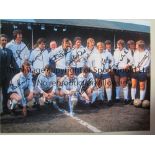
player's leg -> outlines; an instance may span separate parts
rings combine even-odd
[[[141,81],[139,82],[140,88],[140,100],[143,101],[145,97],[146,89],[146,82],[148,81]]]
[[[133,78],[131,80],[132,85],[131,90],[131,100],[132,98],[131,104],[133,104],[133,102],[136,96],[136,93],[137,89],[136,91],[137,83],[137,79]]]
[[[108,79],[103,80],[105,90],[106,90],[107,99],[108,101],[108,105],[112,105],[112,83],[111,78],[106,78]]]
[[[11,105],[10,103],[10,108],[13,112],[15,107],[18,103],[19,105],[22,99],[22,97],[16,93],[10,93],[10,98],[9,96],[11,103],[10,101]]]
[[[123,90],[124,98],[124,103],[127,104],[129,103],[128,94],[128,90],[127,77],[125,76],[123,77],[121,77],[120,80],[120,84]]]
[[[115,94],[116,103],[120,102],[120,77],[117,75],[114,76],[115,82],[115,86],[116,84],[115,90],[115,92],[116,96]]]

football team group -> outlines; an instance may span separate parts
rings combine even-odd
[[[50,48],[47,48],[47,46],[45,38],[39,38],[31,51],[22,40],[23,35],[21,30],[13,30],[13,38],[9,43],[6,34],[0,34],[0,61],[1,65],[0,70],[0,85],[2,92],[1,100],[2,100],[3,113],[9,113],[16,110],[17,105],[22,108],[23,115],[27,116],[27,103],[33,100],[35,108],[40,109],[40,98],[42,98],[46,104],[53,104],[55,107],[61,98],[63,101],[69,103],[70,112],[73,112],[73,109],[76,104],[82,104],[96,107],[96,100],[100,100],[101,103],[105,101],[108,106],[122,102],[125,104],[133,104],[135,99],[138,98],[141,103],[146,99],[146,90],[150,64],[150,51],[146,48],[144,40],[130,40],[126,42],[120,38],[116,44],[116,49],[112,50],[112,43],[109,39],[104,42],[99,42],[95,43],[95,39],[89,37],[86,41],[86,47],[83,46],[82,39],[79,37],[75,37],[73,41],[67,38],[63,38],[61,45],[57,47],[57,41],[50,41]]]

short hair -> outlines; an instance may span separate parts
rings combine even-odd
[[[130,45],[132,45],[136,43],[132,40],[129,40],[127,43],[128,47]]]
[[[90,42],[94,42],[95,45],[95,40],[92,38],[88,38],[87,41],[87,45],[88,47]]]
[[[23,64],[22,63],[21,71],[24,72],[24,68],[25,66],[29,66],[30,67],[31,66],[28,60],[25,60]]]
[[[97,44],[97,48],[100,44],[103,46],[104,46],[104,43],[102,42],[98,42]]]
[[[56,44],[58,43],[54,40],[52,40],[51,39],[50,44],[52,43],[56,43]]]
[[[13,38],[16,39],[18,34],[22,34],[22,31],[20,30],[14,30],[13,33]]]
[[[62,44],[67,43],[69,43],[70,40],[67,38],[63,38],[62,40]]]
[[[85,73],[90,73],[90,68],[87,66],[86,66],[82,68],[82,72]]]
[[[108,45],[106,44],[111,45],[111,41],[110,40],[106,40],[105,43],[105,45]]]
[[[144,49],[145,47],[145,42],[142,40],[137,41],[136,43],[139,47],[140,48]]]
[[[8,39],[7,35],[3,34],[0,34],[0,38],[4,37],[4,38]]]
[[[117,41],[117,44],[119,44],[123,46],[124,48],[125,44],[125,41],[121,39]]]
[[[38,39],[36,45],[37,43],[37,46],[43,42],[44,43],[46,43],[46,39],[44,38],[40,38]]]
[[[46,70],[48,70],[52,71],[52,66],[48,64],[48,66],[47,64],[44,68],[44,72]]]
[[[80,40],[81,41],[82,40],[81,37],[75,37],[74,39],[74,43],[75,45],[76,41]]]
[[[129,40],[127,43],[127,47],[130,48],[130,45],[135,45],[135,42],[133,40]]]

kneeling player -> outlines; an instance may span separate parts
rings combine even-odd
[[[67,72],[66,75],[62,78],[61,82],[62,80],[62,88],[61,93],[67,101],[69,104],[70,112],[71,116],[73,113],[73,109],[75,105],[76,105],[78,100],[77,96],[78,80],[76,76],[75,75],[74,70],[73,68],[69,68],[68,70],[67,68]]]
[[[82,70],[82,72],[83,73],[79,74],[78,78],[78,82],[79,92],[82,99],[86,101],[86,103],[90,103],[92,104],[94,103],[96,96],[95,98],[95,94],[93,94],[93,92],[95,85],[95,81],[92,73],[91,73],[89,68],[88,67],[84,67]]]
[[[8,90],[10,101],[11,99],[11,108],[13,111],[14,105],[18,104],[16,103],[21,103],[23,108],[23,115],[26,116],[27,114],[27,107],[26,109],[27,102],[32,100],[33,98],[33,87],[32,76],[30,72],[30,64],[28,62],[24,62],[22,66],[21,72],[15,75],[11,81],[10,80],[10,85]]]
[[[36,82],[35,91],[35,101],[38,109],[39,107],[39,99],[42,95],[43,97],[45,102],[48,103],[53,102],[51,101],[55,102],[55,97],[57,85],[56,75],[53,72],[52,74],[52,69],[50,65],[46,65],[44,69],[44,72],[39,75]]]

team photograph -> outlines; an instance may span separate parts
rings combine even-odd
[[[95,133],[127,131],[145,131],[150,130],[150,70],[151,60],[150,29],[149,25],[127,22],[105,20],[85,19],[30,19],[18,19],[10,20],[4,19],[0,21],[1,26],[0,43],[0,114],[1,133],[78,133],[82,134],[89,133]]]

